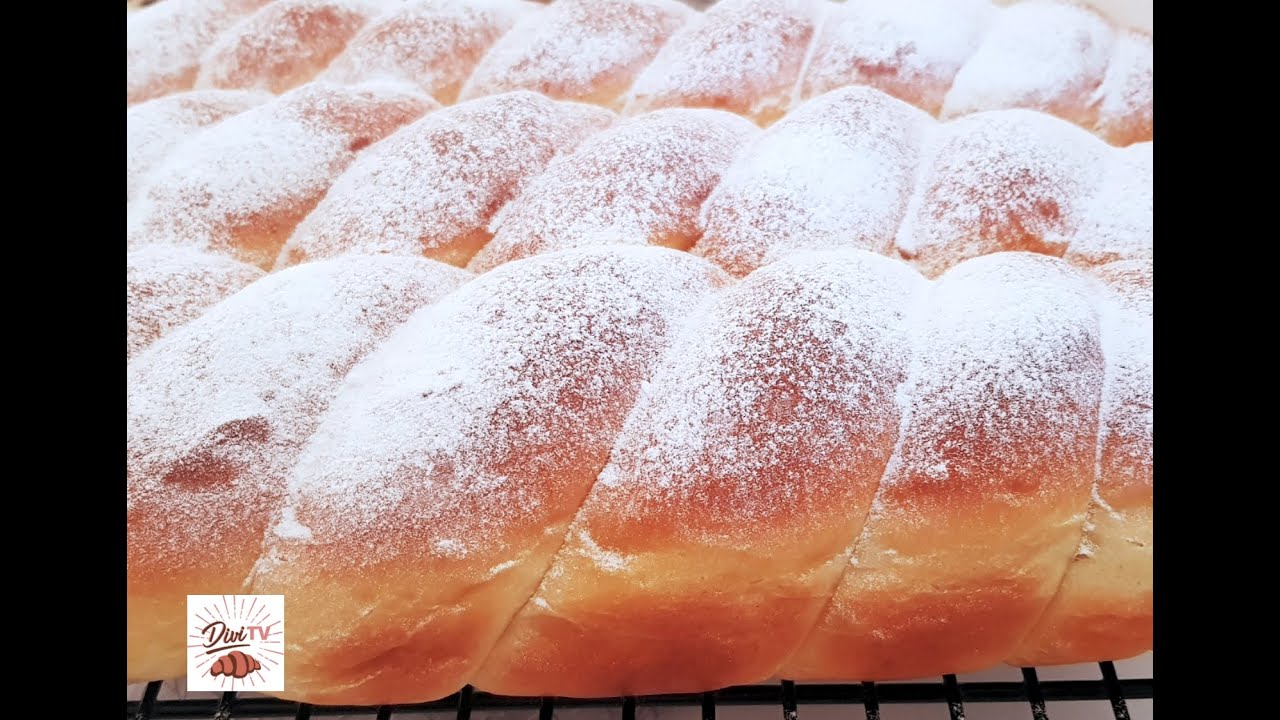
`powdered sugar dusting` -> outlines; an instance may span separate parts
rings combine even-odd
[[[284,509],[280,521],[273,527],[273,533],[283,539],[290,540],[307,541],[311,539],[312,535],[310,529],[298,522],[292,507]]]
[[[1117,37],[1104,80],[1095,93],[1094,100],[1098,105],[1097,132],[1110,142],[1121,146],[1151,138],[1153,130],[1153,38],[1148,35],[1128,31]]]
[[[942,610],[918,619],[875,610],[883,604],[869,601],[886,595],[940,599],[953,592],[976,597],[1030,584],[1052,591],[1077,548],[1089,498],[1103,369],[1097,286],[1063,261],[1029,253],[1000,253],[962,262],[935,282],[912,333],[915,338],[911,380],[898,395],[903,414],[901,441],[890,461],[863,531],[853,547],[849,565],[821,627],[835,626],[842,633],[871,646],[920,643],[919,623],[935,622],[931,635],[944,647],[970,632]],[[1018,633],[1017,623],[1034,623],[1035,613],[1012,613],[999,632]],[[1000,634],[987,644],[1013,643],[1008,634]],[[975,571],[985,578],[981,587],[972,587]],[[978,651],[1005,652],[1009,648],[992,646]]]
[[[858,251],[800,254],[761,269],[719,297],[714,307],[690,319],[682,340],[645,387],[583,512],[593,536],[628,547],[626,528],[643,523],[647,542],[734,544],[749,536],[754,549],[774,535],[783,543],[802,537],[814,526],[827,528],[833,514],[842,525],[866,510],[894,442],[900,413],[894,398],[909,359],[905,314],[928,283],[901,262]],[[760,523],[768,523],[768,537],[761,538]]]
[[[704,236],[694,249],[738,276],[797,250],[853,246],[882,253],[889,248],[910,197],[919,147],[934,121],[923,112],[873,89],[853,87],[837,90],[810,101],[767,130],[737,158],[702,209]]]
[[[607,572],[614,572],[624,569],[629,563],[629,559],[621,553],[606,550],[598,545],[586,530],[580,530],[574,535],[577,542],[573,543],[570,547],[579,551],[592,560],[598,568]]]
[[[413,311],[461,283],[466,273],[425,259],[352,257],[293,269],[266,277],[209,310],[201,317],[157,342],[129,364],[127,430],[131,551],[148,554],[142,563],[151,568],[198,565],[207,554],[197,550],[231,533],[260,537],[282,494],[288,470],[349,368]],[[210,501],[217,501],[220,523],[205,523],[201,516]],[[133,513],[142,513],[148,520],[136,522]]]
[[[981,113],[942,124],[928,141],[917,184],[895,243],[903,256],[914,261],[927,275],[935,276],[961,260],[1004,250],[1021,250],[1061,256],[1079,229],[1086,206],[1100,187],[1099,170],[1107,156],[1108,146],[1076,126],[1046,114],[1022,110],[1006,110]]]
[[[370,21],[320,77],[337,82],[358,82],[370,79],[383,78],[413,82],[444,104],[452,104],[457,98],[460,88],[485,53],[519,18],[536,14],[542,7],[518,0],[411,0]]]
[[[648,109],[674,106],[709,107],[734,111],[766,125],[785,113],[820,15],[828,4],[819,0],[722,0],[676,32],[635,82],[624,112],[632,114]]]
[[[620,95],[629,89],[637,74],[651,61],[673,32],[696,15],[689,7],[675,0],[559,0],[537,15],[531,15],[500,40],[480,62],[462,92],[463,100],[523,88],[557,99],[589,101],[616,108],[621,105]]]
[[[885,473],[884,487],[952,485],[953,491],[894,493],[900,515],[912,497],[921,502],[942,502],[954,492],[981,491],[989,502],[1016,502],[1024,495],[1071,493],[1073,483],[1090,477],[1104,369],[1095,289],[1083,275],[1060,260],[1029,253],[997,253],[958,264],[937,281],[919,331],[923,339],[914,386],[900,397],[902,412],[910,414],[903,445]]]
[[[127,101],[130,105],[191,87],[197,74],[200,56],[219,34],[241,17],[267,4],[268,0],[166,0],[127,16]]]
[[[280,93],[308,81],[337,55],[351,38],[383,6],[376,0],[276,0],[264,8],[249,16],[221,35],[202,56],[196,87],[257,89]]]
[[[469,268],[480,273],[510,260],[556,250],[600,244],[651,244],[686,249],[699,237],[698,211],[739,149],[759,129],[741,117],[715,110],[669,109],[638,116],[587,140],[571,155],[556,160],[526,188],[519,198],[502,209],[490,224],[495,236],[473,260]]]
[[[458,541],[468,552],[508,559],[542,536],[562,537],[570,518],[602,465],[640,386],[670,342],[676,326],[689,307],[698,305],[723,279],[712,266],[688,255],[665,249],[618,247],[567,251],[511,263],[479,277],[437,304],[420,311],[353,372],[300,460],[290,480],[291,503],[316,536],[312,544],[296,552],[324,554],[312,562],[348,564],[441,555],[436,540]],[[350,543],[369,539],[364,556],[351,558]],[[392,536],[382,531],[389,523],[400,530]]]
[[[265,88],[279,93],[316,75],[335,82],[360,82],[377,78],[414,82],[444,103],[525,88],[559,99],[596,103],[633,114],[660,107],[702,107],[729,110],[768,126],[802,100],[849,84],[873,86],[944,118],[1003,108],[1038,109],[1077,123],[1120,145],[1151,139],[1153,57],[1150,31],[1119,29],[1093,10],[1069,0],[1041,0],[993,4],[985,0],[861,0],[847,3],[818,0],[722,0],[701,14],[674,0],[564,0],[545,6],[518,0],[276,0],[177,0],[130,16],[129,103],[191,87],[201,68],[200,86]]]
[[[1072,239],[1065,256],[1067,260],[1080,265],[1097,265],[1121,259],[1148,256],[1153,252],[1154,233],[1153,224],[1154,193],[1153,178],[1153,142],[1135,144],[1110,154],[1103,166],[1101,187],[1084,208],[1081,226]]]
[[[1102,422],[1099,440],[1099,486],[1105,496],[1133,487],[1151,487],[1153,480],[1153,269],[1151,259],[1147,257],[1116,261],[1098,268],[1097,273],[1113,293],[1104,335],[1108,367],[1108,384],[1102,407]]]
[[[143,176],[163,159],[174,146],[200,129],[269,100],[271,96],[264,93],[246,91],[199,90],[185,92],[156,99],[130,107],[126,115],[127,185],[127,201],[132,201],[143,182]]]
[[[335,177],[353,160],[359,150],[434,107],[435,102],[407,86],[368,83],[354,87],[312,83],[201,131],[173,149],[165,162],[151,173],[148,184],[130,209],[128,241],[130,247],[159,243],[189,245],[232,254],[246,262],[269,268],[289,232],[313,207]]]
[[[802,81],[802,97],[807,98],[850,84],[869,85],[936,115],[957,72],[974,53],[985,31],[998,10],[989,0],[862,0],[832,5],[815,45],[814,56]]]
[[[977,52],[957,74],[943,106],[942,116],[952,117],[978,111],[1001,108],[1024,108],[1041,110],[1086,126],[1092,126],[1089,98],[1102,81],[1114,38],[1114,32],[1102,18],[1090,10],[1057,0],[1028,0],[1006,8],[998,14]]]
[[[197,318],[214,304],[264,275],[259,269],[228,258],[182,247],[158,245],[127,253],[127,357],[132,357],[168,332]]]
[[[489,240],[489,220],[558,154],[570,152],[586,137],[612,123],[613,113],[593,106],[556,102],[530,92],[520,91],[459,104],[433,114],[405,128],[364,154],[336,183],[316,209],[299,226],[281,255],[282,265],[350,252],[422,255],[461,265]]]

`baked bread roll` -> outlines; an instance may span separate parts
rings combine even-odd
[[[353,256],[330,262],[313,263],[260,279],[164,337],[130,361],[128,368],[128,653],[130,678],[169,678],[181,674],[185,665],[185,603],[187,594],[239,593],[258,554],[266,528],[279,511],[288,470],[347,371],[416,308],[454,288],[466,275],[461,271],[423,259]]]
[[[596,106],[556,102],[530,92],[520,91],[460,104],[431,114],[362,154],[289,238],[278,261],[282,265],[354,252],[420,255],[462,265],[491,238],[486,225],[498,209],[520,194],[525,185],[556,156],[570,151],[585,138],[611,124],[613,114]]]
[[[220,252],[250,264],[269,269],[294,228],[318,203],[331,183],[355,159],[356,153],[406,123],[439,105],[407,85],[375,83],[353,86],[311,83],[212,126],[176,145],[149,174],[127,214],[127,245],[132,249],[155,244],[173,244]]]
[[[132,27],[185,33],[164,57],[130,58],[128,257],[128,679],[174,678],[185,670],[183,615],[186,594],[285,594],[289,621],[287,697],[315,703],[389,704],[441,698],[467,684],[504,694],[602,696],[698,691],[767,680],[885,680],[978,670],[998,662],[1052,664],[1122,658],[1151,649],[1153,249],[1150,36],[1114,26],[1088,9],[1039,0],[1003,10],[982,2],[884,2],[728,0],[701,14],[664,0],[518,2],[279,0],[262,8],[165,0],[172,9]],[[1033,47],[1018,33],[1050,25],[1049,39]],[[249,49],[273,47],[268,63]]]
[[[127,103],[131,105],[175,92],[192,88],[200,66],[201,56],[222,33],[230,29],[238,20],[267,5],[271,0],[166,0],[127,14]]]
[[[279,94],[309,80],[326,67],[360,29],[386,5],[380,0],[274,0],[258,12],[253,14],[219,37],[202,55],[200,69],[195,81],[195,88],[225,88],[258,89]]]
[[[127,152],[127,202],[133,201],[144,178],[171,149],[196,131],[271,99],[270,95],[260,92],[211,90],[182,92],[132,106],[128,110],[126,118]]]
[[[197,318],[216,303],[265,275],[260,269],[236,261],[230,258],[185,247],[169,245],[155,245],[127,254],[127,357],[133,356],[173,329]]]
[[[412,0],[404,4],[369,0],[285,0],[204,4],[177,0],[130,15],[130,104],[192,87],[286,90],[317,77],[336,83],[392,79],[414,83],[442,104],[525,89],[556,99],[599,104],[629,115],[671,106],[725,109],[767,126],[809,98],[849,85],[872,86],[944,119],[986,110],[1024,108],[1050,113],[1095,132],[1115,145],[1151,140],[1153,56],[1151,29],[1135,29],[1065,0],[1029,0],[1003,8],[986,0],[723,0],[699,13],[674,0],[558,0],[547,7],[520,0]]]
[[[703,690],[770,678],[883,680],[980,669],[1003,659],[1053,664],[1134,654],[1150,647],[1150,322],[1141,309],[1150,265],[1126,260],[1087,272],[1038,253],[998,253],[964,261],[931,282],[899,261],[857,249],[797,253],[736,280],[703,259],[666,248],[617,246],[565,250],[507,263],[448,292],[464,275],[434,260],[356,255],[298,266],[260,280],[141,353],[130,365],[130,614],[174,621],[131,624],[130,679],[164,677],[181,671],[183,595],[191,592],[284,594],[289,600],[289,697],[320,703],[399,703],[445,696],[468,682],[493,693],[595,696]],[[230,553],[199,553],[211,540],[191,515],[217,498]],[[387,280],[400,267],[415,291]]]
[[[128,241],[131,249],[179,243],[268,269],[355,252],[423,256],[480,271],[536,253],[592,244],[649,244],[689,249],[738,277],[800,250],[859,248],[902,258],[932,278],[965,259],[999,251],[1027,251],[1062,257],[1087,266],[1151,254],[1153,143],[1117,148],[1052,115],[1024,110],[987,111],[943,122],[880,91],[855,85],[814,98],[762,132],[724,110],[667,109],[623,119],[596,105],[557,101],[524,90],[485,97],[429,112],[434,102],[405,85],[376,82],[359,87],[313,82],[192,134],[157,161],[129,208]]]

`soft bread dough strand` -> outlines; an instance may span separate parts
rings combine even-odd
[[[281,93],[309,81],[338,55],[350,39],[383,7],[378,0],[276,0],[220,36],[201,58],[201,68],[195,84],[197,88],[221,88],[258,89]]]
[[[127,202],[131,202],[145,183],[145,175],[154,167],[162,163],[172,149],[199,130],[272,99],[268,93],[233,90],[196,90],[166,96],[130,107],[126,113],[127,159]]]
[[[1088,205],[1101,189],[1100,167],[1119,151],[1091,137],[1078,127],[1047,114],[1019,109],[972,114],[940,125],[928,137],[914,191],[895,242],[899,252],[932,278],[963,260],[1000,251],[1028,251],[1061,257],[1079,234]]]
[[[270,0],[164,0],[127,16],[127,104],[131,105],[192,87],[198,72],[201,54],[228,28],[242,17],[267,4]]]
[[[1154,143],[1145,141],[1111,152],[1102,164],[1099,191],[1079,210],[1080,224],[1069,243],[1063,258],[1081,267],[1102,267],[1117,260],[1151,258],[1154,250],[1153,223],[1154,195]]]
[[[1102,82],[1111,56],[1116,34],[1104,19],[1089,9],[1055,0],[1025,0],[1000,11],[975,53],[958,72],[941,110],[941,117],[947,118],[995,108],[1025,108],[1041,110],[1086,128],[1094,128],[1097,122],[1096,104],[1090,100]]]
[[[127,457],[128,461],[128,676],[132,680],[178,677],[185,669],[185,597],[189,594],[234,594],[246,590],[245,579],[259,554],[264,531],[278,511],[288,472],[347,371],[413,311],[461,283],[468,274],[448,266],[418,258],[352,256],[277,273],[253,283],[135,357],[128,365]]]
[[[491,239],[488,224],[501,207],[514,197],[558,155],[570,152],[583,140],[610,125],[616,118],[611,112],[592,105],[557,102],[525,90],[452,106],[408,126],[357,159],[287,241],[276,263],[280,267],[351,252],[420,255],[462,266]]]
[[[222,256],[187,247],[156,245],[127,253],[127,357],[133,357],[165,334],[202,315],[215,304],[245,286],[265,276],[262,270]]]
[[[636,116],[587,140],[575,152],[555,161],[492,219],[493,238],[472,260],[468,268],[479,273],[515,259],[572,247],[606,244],[650,244],[688,250],[701,235],[699,210],[743,144],[761,132],[740,116],[716,110],[673,108]]]
[[[487,52],[474,69],[459,99],[464,100],[520,89],[535,91],[556,99],[596,103],[619,111],[623,95],[631,86],[637,74],[650,63],[671,34],[699,14],[678,0],[558,0],[541,13],[529,15]]]
[[[1129,657],[1153,647],[1153,464],[1153,327],[1152,323],[1153,269],[1150,258],[1117,261],[1098,268],[1095,273],[1115,292],[1104,307],[1103,342],[1108,361],[1097,449],[1094,494],[1080,546],[1053,602],[1007,662],[1020,665],[1084,662],[1103,657]]]
[[[675,33],[648,67],[635,79],[623,113],[632,114],[655,108],[687,106],[723,109],[744,115],[765,126],[786,113],[793,87],[799,80],[806,54],[821,16],[829,4],[820,0],[727,0],[712,7]]]
[[[512,263],[485,274],[442,301],[419,312],[352,374],[291,474],[284,528],[271,537],[253,582],[253,592],[289,596],[290,693],[321,703],[396,703],[446,695],[468,682],[510,617],[542,578],[577,508],[601,470],[629,409],[691,308],[699,306],[727,278],[706,261],[670,249],[626,247],[570,251]]]
[[[910,379],[897,397],[904,414],[898,442],[862,531],[848,552],[847,570],[816,629],[800,651],[778,670],[784,677],[799,679],[906,679],[944,672],[961,673],[989,667],[1009,656],[1051,600],[1078,545],[1089,502],[1104,366],[1096,284],[1061,261],[1034,254],[1002,253],[966,261],[936,281],[917,326]]]
[[[206,18],[211,8],[180,5],[187,17],[134,21],[154,13],[148,8],[130,20],[131,44],[137,26],[153,25],[187,56],[206,51],[200,79],[224,87],[270,87],[279,91],[315,75],[339,83],[391,77],[416,83],[444,104],[515,90],[531,90],[558,99],[597,103],[631,116],[651,109],[681,106],[729,110],[767,126],[815,95],[849,85],[871,86],[944,118],[986,110],[1025,108],[1054,114],[1120,145],[1151,139],[1153,51],[1151,32],[1118,27],[1092,10],[1063,0],[1030,0],[1002,8],[985,0],[722,0],[703,12],[693,12],[674,0],[560,0],[546,8],[517,0],[423,0],[389,7],[370,21],[367,0],[278,0],[227,30]],[[147,83],[154,71],[131,57],[130,83]],[[192,80],[185,77],[137,99],[189,88]],[[335,56],[363,23],[347,50]]]
[[[130,249],[156,243],[185,245],[227,253],[248,264],[270,269],[283,243],[300,220],[307,216],[329,187],[362,149],[439,105],[407,85],[375,83],[347,86],[311,83],[198,132],[169,153],[164,163],[150,174],[147,185],[130,208],[126,238]]]
[[[846,247],[888,253],[911,199],[921,148],[937,123],[922,111],[878,91],[860,86],[838,89],[810,101],[768,129],[740,153],[703,206],[700,219],[704,234],[693,250],[740,277],[776,259],[801,250]]]
[[[821,31],[815,39],[810,62],[799,86],[800,97],[806,99],[855,83],[875,88],[937,116],[957,73],[976,51],[998,8],[987,0],[855,0],[835,4],[830,8]]]
[[[574,696],[696,691],[765,679],[811,628],[841,573],[838,555],[859,530],[896,437],[900,414],[894,398],[910,357],[904,318],[928,283],[901,262],[863,253],[804,256],[770,265],[719,296],[707,315],[691,318],[678,348],[659,366],[629,416],[606,467],[582,507],[554,564],[473,681],[488,690],[516,695],[559,694]]]
[[[543,6],[517,0],[410,0],[377,17],[365,26],[320,78],[336,82],[358,82],[372,77],[412,82],[444,104],[454,104],[461,87],[485,53],[519,18],[542,10]]]

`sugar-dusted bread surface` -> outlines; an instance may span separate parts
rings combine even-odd
[[[282,266],[351,252],[423,255],[462,266],[490,239],[489,221],[504,204],[513,199],[556,156],[570,151],[589,135],[610,125],[616,116],[596,106],[557,102],[525,90],[451,106],[408,126],[362,155],[289,238],[278,261]]]
[[[678,0],[559,0],[548,4],[517,0],[273,0],[174,0],[129,15],[129,104],[196,87],[257,89],[280,93],[317,78],[344,84],[389,78],[415,84],[443,105],[525,89],[556,99],[592,103],[629,115],[670,107],[725,109],[768,127],[810,98],[846,86],[871,86],[944,119],[987,110],[1022,108],[1051,113],[1120,146],[1152,139],[1153,30],[1119,0],[1084,5],[1067,0],[996,2],[985,0],[721,0],[698,12]]]
[[[1152,648],[1154,158],[1152,31],[1119,9],[1046,0],[991,4],[982,0],[726,0],[700,12],[670,0],[481,0],[280,0],[165,3],[130,13],[127,219],[127,675],[132,682],[182,675],[186,594],[285,594],[289,613],[287,697],[313,703],[383,705],[441,698],[465,686],[507,695],[611,696],[700,691],[785,677],[805,681],[878,681],[977,671],[1003,662],[1039,666],[1123,658]]]
[[[800,250],[858,248],[901,258],[933,278],[965,259],[1000,251],[1025,251],[1061,257],[1083,267],[1150,255],[1153,247],[1153,142],[1117,147],[1054,115],[1021,109],[985,111],[943,121],[872,87],[845,87],[816,96],[764,131],[728,111],[676,107],[623,118],[604,108],[519,90],[442,107],[404,81],[380,80],[353,86],[317,81],[205,126],[190,128],[184,112],[161,108],[129,126],[130,144],[148,149],[150,170],[137,176],[138,187],[128,208],[127,239],[131,249],[160,244],[189,246],[271,270],[348,253],[418,255],[481,271],[530,255],[593,244],[651,244],[692,251],[739,277]],[[157,131],[156,122],[175,114],[172,131]],[[167,99],[139,106],[130,114],[140,114]]]
[[[737,280],[705,259],[671,248],[607,245],[536,254],[473,276],[430,259],[356,253],[299,265],[258,280],[151,346],[130,363],[130,613],[163,621],[130,626],[130,678],[161,677],[181,671],[182,645],[171,638],[187,591],[250,592],[290,597],[290,697],[318,703],[399,703],[444,696],[467,684],[498,693],[600,696],[691,691],[782,676],[804,680],[893,679],[978,670],[999,662],[1065,663],[1140,653],[1150,646],[1151,449],[1150,272],[1142,257],[1083,269],[1042,253],[998,252],[962,261],[931,280],[899,260],[856,248],[793,252]],[[235,534],[215,539],[238,552],[212,557],[192,550],[210,539],[195,517],[214,500]]]
[[[130,249],[161,243],[185,245],[225,253],[247,263],[270,269],[285,240],[321,199],[332,182],[352,163],[357,152],[439,105],[408,85],[375,82],[364,85],[348,86],[310,83],[201,131],[174,147],[153,171],[129,211],[126,237]]]
[[[172,94],[130,107],[126,117],[127,153],[127,201],[132,202],[141,186],[146,182],[146,176],[168,153],[175,146],[200,129],[268,101],[272,97],[265,93],[249,91],[200,90]]]
[[[192,87],[200,67],[202,53],[240,19],[267,5],[271,0],[165,0],[128,15],[126,40],[127,48],[127,103],[131,105]]]
[[[133,357],[169,331],[199,317],[213,305],[263,276],[263,271],[225,256],[205,252],[189,247],[169,245],[155,245],[127,253],[127,357]]]
[[[697,15],[679,0],[560,0],[539,13],[531,13],[502,38],[478,63],[460,96],[463,100],[518,89],[532,90],[554,98],[598,103],[618,110],[624,94],[675,31]]]
[[[382,7],[382,0],[276,0],[222,35],[203,54],[195,87],[258,89],[281,93],[308,81],[329,64],[344,48],[348,42]]]
[[[750,122],[724,111],[675,108],[637,116],[589,139],[570,155],[553,164],[492,219],[493,239],[471,260],[470,269],[482,272],[514,259],[572,247],[619,243],[659,245],[687,251],[700,236],[699,210],[743,145],[760,132]]]
[[[465,273],[426,259],[350,257],[280,272],[253,283],[147,348],[129,362],[127,430],[128,484],[128,653],[130,678],[164,678],[178,676],[185,665],[185,599],[188,594],[232,594],[243,591],[268,526],[276,520],[289,469],[347,371],[414,310],[458,285]]]

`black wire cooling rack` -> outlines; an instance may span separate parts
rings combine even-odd
[[[1125,699],[1153,699],[1153,679],[1118,679],[1113,662],[1101,662],[1101,680],[1039,681],[1035,668],[1022,668],[1023,682],[958,682],[954,675],[945,675],[940,683],[797,684],[786,680],[777,685],[736,686],[709,693],[657,695],[608,699],[518,698],[475,692],[469,687],[454,695],[432,702],[404,705],[372,706],[316,706],[268,698],[238,698],[236,692],[224,692],[219,699],[157,701],[162,682],[148,683],[141,700],[126,702],[126,718],[145,720],[168,718],[213,718],[219,720],[262,718],[308,718],[341,715],[389,720],[403,713],[455,713],[457,720],[469,720],[473,709],[525,709],[538,712],[538,720],[552,720],[556,708],[613,707],[619,710],[622,720],[635,720],[636,706],[701,707],[701,720],[715,720],[718,706],[778,706],[784,720],[798,720],[804,705],[861,705],[868,720],[879,720],[881,704],[946,703],[951,720],[964,720],[966,703],[1027,703],[1033,720],[1049,720],[1046,701],[1108,701],[1115,720],[1130,720]]]

